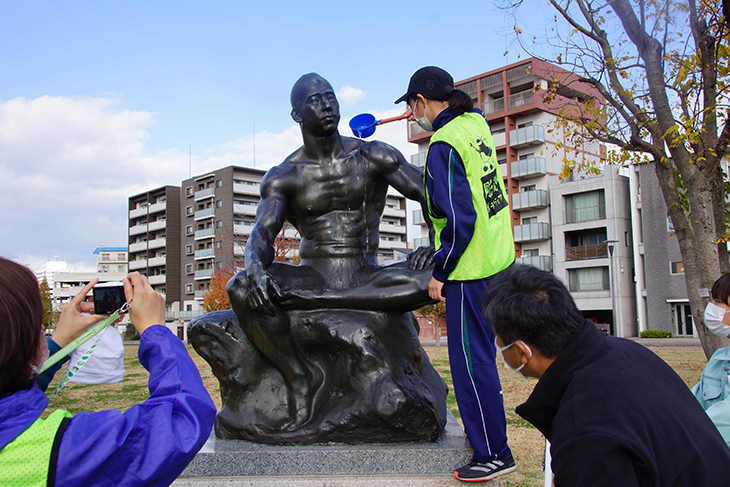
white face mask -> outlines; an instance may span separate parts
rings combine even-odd
[[[504,357],[502,352],[508,349],[514,345],[517,341],[511,343],[503,347],[498,347],[495,336],[495,347],[497,350],[501,360],[503,361],[505,367],[509,370],[515,371],[523,376],[525,376],[522,370],[527,363],[523,363],[518,367],[516,368],[508,364]],[[530,347],[526,344],[520,340],[517,340],[522,342],[527,348],[529,352],[529,357],[532,358],[532,352]]]
[[[705,310],[704,319],[706,325],[711,332],[722,337],[726,337],[730,336],[730,326],[724,324],[723,320],[726,310],[711,302],[709,302]]]
[[[427,100],[426,102],[424,98],[424,116],[416,120],[417,124],[426,131],[433,131],[433,127],[431,123],[426,116],[427,104]],[[415,107],[418,102],[418,98],[414,105],[413,110],[415,114]]]

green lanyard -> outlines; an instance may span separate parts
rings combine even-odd
[[[73,367],[69,367],[68,372],[51,397],[58,393],[78,371],[86,362],[93,352],[102,337],[105,330],[124,313],[128,311],[130,307],[130,303],[125,303],[122,307],[107,318],[96,324],[50,357],[43,363],[38,373],[42,373],[71,353],[84,343],[99,335],[97,339],[92,346]]]

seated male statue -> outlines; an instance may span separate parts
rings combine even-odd
[[[428,293],[434,247],[423,247],[408,255],[407,261],[385,266],[378,265],[379,227],[389,185],[411,200],[419,201],[426,215],[422,171],[407,162],[398,150],[381,142],[366,142],[338,134],[339,106],[332,85],[316,73],[301,76],[291,91],[292,118],[300,124],[304,145],[263,177],[256,221],[245,248],[245,268],[230,280],[227,287],[233,310],[248,343],[244,355],[256,354],[255,367],[269,369],[263,385],[261,378],[220,363],[231,344],[230,332],[210,331],[207,337],[199,324],[191,323],[194,345],[210,363],[221,381],[224,404],[216,424],[217,436],[242,438],[275,443],[318,441],[386,441],[436,439],[445,424],[445,386],[419,345],[417,327],[411,311],[431,302]],[[300,266],[274,261],[274,241],[287,221],[300,232]],[[211,340],[228,341],[216,352]],[[230,322],[236,344],[242,339]],[[224,384],[226,373],[238,377]]]

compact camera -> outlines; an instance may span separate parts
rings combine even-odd
[[[94,314],[109,315],[120,309],[126,301],[123,282],[107,282],[98,284],[93,287]]]

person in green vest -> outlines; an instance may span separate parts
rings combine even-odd
[[[431,299],[446,301],[447,328],[449,356],[454,388],[465,431],[474,452],[472,461],[454,472],[455,478],[465,481],[485,481],[514,471],[516,466],[507,442],[505,417],[501,387],[495,361],[496,350],[491,326],[485,319],[481,311],[482,300],[492,278],[513,264],[515,253],[507,197],[490,129],[482,113],[474,108],[471,96],[455,88],[452,76],[441,68],[430,66],[419,69],[411,78],[407,92],[395,102],[406,101],[412,112],[410,119],[415,121],[427,132],[433,131],[428,150],[424,172],[429,217],[435,229],[435,265],[429,285]]]
[[[129,311],[133,324],[140,334],[139,361],[149,372],[149,398],[124,412],[111,410],[73,414],[63,410],[54,411],[44,419],[40,418],[49,402],[43,391],[51,378],[36,376],[36,372],[47,356],[50,343],[58,348],[66,345],[82,334],[85,329],[104,316],[88,315],[94,305],[82,302],[95,281],[84,287],[63,310],[53,336],[46,342],[43,336],[43,309],[37,278],[27,267],[0,257],[0,487],[85,486],[105,485],[126,486],[168,486],[183,471],[210,435],[216,409],[185,346],[165,325],[165,298],[154,291],[145,277],[135,272],[124,279],[125,296],[131,307]]]

